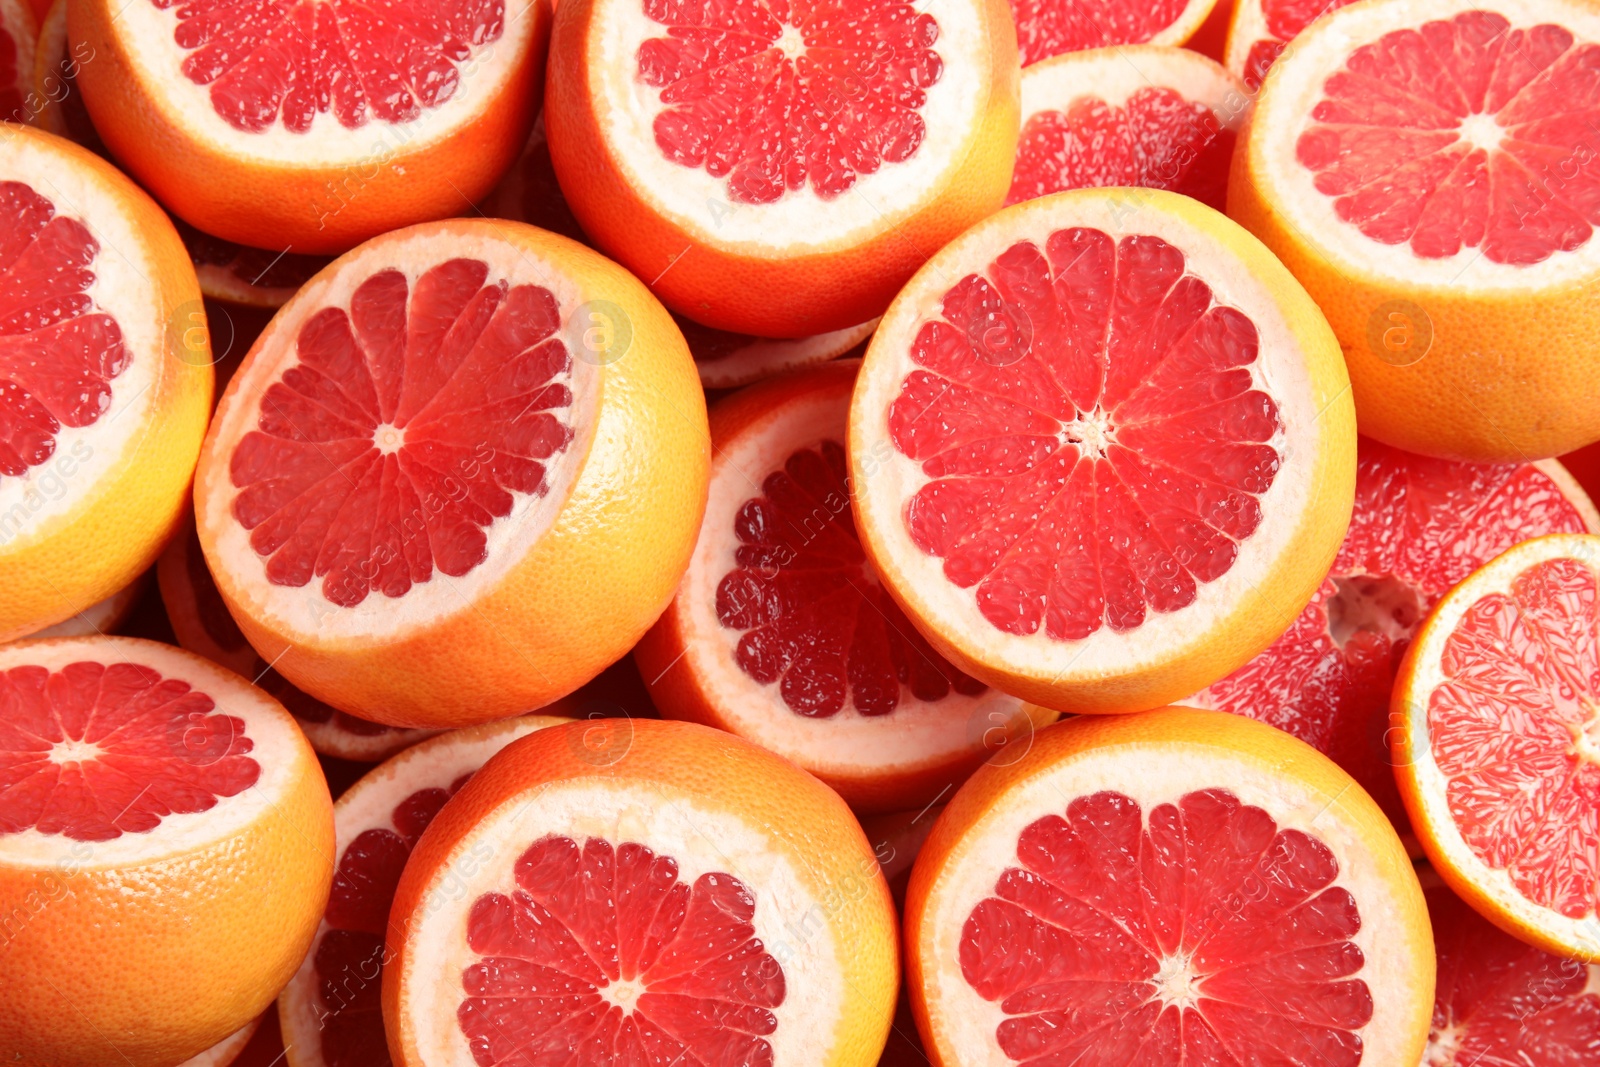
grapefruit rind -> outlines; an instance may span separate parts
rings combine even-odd
[[[790,371],[836,359],[869,338],[877,325],[877,319],[859,325],[799,339],[778,339],[750,338],[748,344],[722,357],[711,360],[696,359],[696,365],[703,387],[709,390],[735,388]]]
[[[929,261],[891,306],[869,347],[851,407],[849,444],[854,506],[862,542],[891,592],[936,648],[965,672],[1031,702],[1066,712],[1136,712],[1180,698],[1226,675],[1272,642],[1310,599],[1337,552],[1348,522],[1354,490],[1355,427],[1348,382],[1336,343],[1316,307],[1265,248],[1225,217],[1182,195],[1146,189],[1090,189],[1065,192],[1013,205],[973,228]],[[920,323],[936,317],[943,294],[955,280],[987,266],[1019,240],[1041,242],[1052,232],[1079,225],[1116,235],[1155,234],[1185,253],[1189,271],[1211,287],[1216,303],[1240,309],[1260,331],[1260,356],[1251,373],[1280,406],[1280,428],[1271,443],[1283,461],[1270,488],[1260,496],[1263,522],[1242,544],[1230,571],[1200,589],[1194,604],[1169,614],[1152,614],[1136,629],[1122,635],[1103,627],[1082,641],[1057,641],[1040,632],[1026,636],[1001,632],[979,613],[973,593],[946,579],[940,561],[913,542],[903,516],[905,502],[928,480],[918,464],[895,450],[888,438],[887,413],[913,363],[909,347]]]
[[[227,1067],[239,1057],[255,1035],[262,1021],[259,1016],[239,1030],[204,1052],[179,1065],[179,1067]]]

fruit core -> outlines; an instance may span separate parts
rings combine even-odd
[[[735,567],[722,578],[716,591],[716,611],[723,627],[743,632],[733,654],[743,673],[764,685],[777,684],[779,696],[792,712],[809,717],[831,717],[849,707],[865,717],[889,714],[907,698],[930,703],[952,694],[976,695],[986,687],[949,665],[914,628],[872,574],[858,540],[849,501],[844,450],[839,442],[826,440],[816,447],[799,449],[761,483],[762,495],[746,500],[734,517]]]
[[[726,179],[727,196],[735,203],[769,203],[808,187],[824,201],[850,190],[860,177],[911,159],[925,139],[926,90],[941,78],[944,63],[932,47],[940,35],[936,19],[905,0],[768,0],[754,4],[705,4],[676,0],[644,0],[644,13],[667,33],[644,41],[637,52],[638,80],[658,92],[663,109],[652,122],[655,141],[667,160]]]
[[[322,595],[334,605],[353,608],[374,592],[396,599],[439,574],[463,577],[488,558],[488,528],[511,514],[520,497],[542,497],[549,491],[549,469],[566,451],[574,432],[562,418],[572,403],[572,359],[558,332],[562,320],[554,296],[544,287],[490,279],[487,263],[457,258],[431,268],[412,281],[398,269],[381,270],[358,286],[347,307],[326,307],[308,316],[295,338],[297,359],[263,393],[257,427],[243,435],[230,460],[234,518],[245,528],[272,584],[299,588],[320,577]]]
[[[944,294],[939,316],[921,324],[909,352],[917,368],[905,377],[888,413],[890,441],[930,479],[909,500],[904,517],[914,544],[943,561],[943,574],[958,587],[972,589],[981,616],[1002,632],[1078,641],[1106,626],[1117,632],[1135,629],[1153,613],[1175,612],[1195,602],[1200,586],[1224,576],[1262,520],[1261,501],[1281,466],[1278,405],[1254,380],[1258,331],[1238,309],[1215,303],[1209,286],[1186,269],[1184,253],[1158,236],[1114,238],[1097,229],[1055,231],[1043,245],[1021,241]]]

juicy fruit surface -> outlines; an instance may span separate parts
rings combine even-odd
[[[1287,44],[1321,14],[1344,6],[1354,0],[1266,0],[1262,5],[1262,13],[1267,29],[1272,36],[1253,42],[1248,52],[1242,77],[1248,88],[1253,90],[1259,87],[1272,63],[1281,55]]]
[[[1027,119],[1021,133],[1008,205],[1067,189],[1116,186],[1161,188],[1191,196],[1220,211],[1224,206],[1228,168],[1236,143],[1235,131],[1224,129],[1206,103],[1188,100],[1170,87],[1149,86],[1137,90],[1119,107],[1090,94],[1075,99],[1063,110],[1041,110]]]
[[[567,1063],[576,1048],[581,1062],[599,1064],[670,1063],[742,1064],[771,1067],[777,1018],[771,1010],[782,1004],[786,993],[784,970],[755,936],[752,920],[758,902],[746,884],[725,873],[706,873],[685,885],[675,860],[640,844],[552,835],[535,842],[517,861],[514,894],[487,893],[474,901],[466,929],[468,944],[482,959],[467,969],[458,1020],[479,1065]]]
[[[1185,0],[1160,0],[1139,4],[1120,3],[1115,0],[1012,0],[1011,5],[1016,24],[1021,61],[1024,66],[1063,53],[1113,45],[1147,42],[1179,18],[1188,6]]]
[[[85,661],[53,671],[41,666],[16,667],[0,676],[0,833],[38,832],[92,843],[155,830],[168,815],[203,812],[255,785],[261,773],[242,719],[216,712],[213,699],[180,680],[165,678],[149,667],[127,662],[104,664]]]
[[[373,591],[398,599],[438,571],[453,578],[465,575],[487,558],[487,527],[510,514],[517,493],[541,497],[548,489],[547,464],[564,452],[574,433],[558,415],[571,404],[571,357],[557,332],[561,325],[556,299],[542,286],[489,282],[487,263],[455,258],[424,272],[413,288],[400,270],[382,270],[360,285],[347,308],[326,307],[305,320],[297,337],[297,360],[264,393],[257,429],[244,435],[230,459],[234,516],[251,534],[250,543],[266,561],[266,577],[275,585],[299,587],[320,576],[323,596],[340,607],[358,606]]]
[[[1512,545],[1543,534],[1587,532],[1584,517],[1550,477],[1531,464],[1477,465],[1421,457],[1363,438],[1359,441],[1355,505],[1351,525],[1328,577],[1298,619],[1272,647],[1198,696],[1204,705],[1257,718],[1301,738],[1334,759],[1368,791],[1398,827],[1407,823],[1393,774],[1388,739],[1390,696],[1400,661],[1422,616],[1456,583]]]
[[[1422,1067],[1493,1067],[1526,1064],[1542,1067],[1576,1067],[1600,1055],[1600,985],[1594,982],[1591,965],[1542,952],[1502,932],[1442,887],[1426,892],[1437,952],[1437,984],[1432,1027]]]
[[[1362,925],[1358,902],[1337,881],[1339,862],[1323,842],[1302,831],[1280,829],[1271,815],[1222,789],[1193,792],[1143,813],[1137,801],[1110,790],[1073,799],[1064,818],[1051,814],[1035,820],[1018,835],[1017,865],[1002,872],[993,895],[977,904],[963,927],[959,958],[965,981],[1006,1015],[995,1036],[1011,1060],[1039,1065],[1082,1062],[1235,1064],[1285,1062],[1356,1066],[1362,1059],[1361,1029],[1373,1017],[1372,993],[1359,974],[1366,960],[1352,940]]]
[[[1444,643],[1439,665],[1444,680],[1426,696],[1430,751],[1445,779],[1447,808],[1468,847],[1487,867],[1505,871],[1516,890],[1531,901],[1573,919],[1593,915],[1600,900],[1600,694],[1600,583],[1592,569],[1573,558],[1556,558],[1536,563],[1515,577],[1508,592],[1485,595],[1468,608]]]
[[[654,118],[654,138],[666,159],[726,179],[727,197],[735,203],[766,204],[808,186],[819,198],[830,199],[848,191],[860,176],[912,158],[925,138],[925,90],[941,77],[944,63],[932,47],[940,36],[936,19],[903,0],[769,0],[761,5],[728,0],[644,0],[644,14],[665,28],[665,36],[647,39],[638,50],[639,80],[659,91],[663,110]]]
[[[61,428],[92,426],[111,408],[113,380],[128,366],[131,356],[123,344],[121,330],[111,315],[98,311],[88,290],[96,279],[92,268],[101,246],[81,222],[58,214],[53,202],[23,182],[0,182],[0,475],[18,476],[53,457]]]
[[[720,580],[716,596],[717,617],[724,627],[743,631],[734,658],[744,673],[762,684],[778,683],[782,700],[795,714],[828,718],[848,707],[865,716],[888,715],[904,701],[904,689],[917,701],[938,701],[953,692],[974,696],[986,687],[954,668],[929,646],[871,574],[856,534],[849,498],[843,445],[825,440],[818,448],[799,449],[761,483],[761,495],[747,500],[734,517],[736,567]]]
[[[1565,27],[1549,24],[1513,29],[1504,17],[1488,11],[1468,11],[1453,18],[1395,31],[1355,50],[1323,86],[1324,95],[1296,146],[1298,162],[1316,174],[1315,188],[1334,199],[1336,214],[1373,240],[1390,245],[1407,244],[1419,258],[1445,258],[1474,247],[1493,263],[1526,265],[1584,246],[1600,216],[1600,177],[1573,160],[1581,160],[1600,108],[1593,98],[1600,45],[1577,41]]]
[[[503,30],[504,0],[466,0],[460,3],[437,0],[381,0],[365,3],[335,0],[151,0],[160,10],[176,9],[175,44],[186,53],[180,69],[191,82],[207,87],[215,112],[236,129],[260,133],[278,125],[297,134],[310,130],[318,113],[331,113],[344,128],[356,129],[371,121],[404,124],[449,100],[460,86],[462,65],[477,47],[496,41]]]
[[[921,324],[910,353],[919,368],[906,377],[887,415],[891,442],[932,480],[914,493],[905,514],[912,541],[943,561],[944,576],[961,588],[974,588],[979,611],[995,628],[1014,635],[1043,631],[1053,640],[1080,640],[1106,626],[1120,633],[1140,626],[1150,612],[1174,612],[1196,601],[1199,584],[1221,578],[1263,518],[1258,497],[1270,487],[1282,461],[1271,441],[1281,430],[1277,404],[1253,382],[1259,337],[1252,321],[1234,308],[1214,303],[1208,284],[1186,271],[1184,253],[1158,237],[1134,235],[1115,240],[1097,229],[1075,228],[1053,232],[1043,248],[1021,241],[997,257],[985,275],[969,275],[945,294],[940,318]]]

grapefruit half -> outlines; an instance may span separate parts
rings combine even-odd
[[[227,1067],[239,1060],[254,1038],[262,1022],[262,1018],[258,1016],[239,1030],[198,1055],[182,1063],[178,1067]]]
[[[1284,631],[1319,586],[1348,522],[1353,491],[1355,434],[1347,380],[1334,339],[1306,294],[1257,241],[1221,215],[1186,197],[1158,190],[1092,189],[1057,194],[1006,208],[940,252],[901,293],[875,334],[854,393],[848,446],[857,529],[886,586],[939,652],[968,674],[1032,702],[1074,713],[1136,711],[1187,695],[1242,665]]]
[[[1191,709],[1170,708],[1119,718],[1082,718],[1042,730],[1029,754],[1015,764],[981,768],[948,805],[918,857],[907,896],[905,941],[912,1009],[933,1062],[941,1065],[1024,1063],[1394,1065],[1418,1063],[1428,1034],[1434,984],[1434,954],[1422,892],[1399,838],[1370,798],[1328,759],[1282,732],[1247,719]]]
[[[1253,91],[1259,88],[1268,70],[1295,37],[1320,15],[1347,5],[1353,0],[1236,0],[1229,25],[1224,61],[1228,69],[1236,75]]]
[[[576,242],[518,223],[480,219],[422,224],[377,238],[325,268],[283,307],[258,340],[221,400],[196,477],[196,519],[206,561],[227,606],[252,646],[296,687],[343,711],[394,726],[445,728],[534,710],[572,691],[626,653],[666,606],[688,561],[704,506],[708,456],[704,398],[681,336],[665,309],[626,271]]]
[[[1156,0],[1148,4],[1132,4],[1115,0],[1010,0],[1015,20],[1022,63],[1025,67],[1056,55],[1111,46],[1143,43],[1182,46],[1205,23],[1217,0]]]

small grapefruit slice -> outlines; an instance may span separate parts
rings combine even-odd
[[[239,1030],[198,1055],[182,1063],[178,1067],[228,1067],[240,1060],[261,1026],[262,1017],[258,1016]]]
[[[348,790],[335,805],[336,869],[328,904],[310,951],[278,999],[280,1019],[290,1067],[390,1067],[380,1003],[380,973],[384,963],[390,908],[403,867],[421,835],[446,801],[493,755],[505,745],[536,730],[570,721],[556,716],[523,716],[454,731],[412,747],[374,769]]]
[[[1332,762],[1285,733],[1241,717],[1182,707],[1117,718],[1081,718],[1041,731],[1029,753],[1015,764],[984,767],[951,800],[918,857],[907,896],[905,940],[912,1006],[933,1062],[944,1064],[1313,1064],[1346,1067],[1419,1063],[1433,1003],[1434,956],[1421,887],[1395,832],[1370,798]]]
[[[70,39],[88,46],[96,58],[81,65],[79,80],[94,123],[117,159],[164,203],[201,231],[244,244],[314,254],[336,253],[396,226],[458,214],[489,190],[516,157],[538,108],[552,6],[547,0],[428,0],[375,6],[344,0],[295,0],[264,6],[252,0],[93,0],[69,5]]]
[[[765,337],[803,337],[852,327],[880,315],[896,291],[933,251],[1002,203],[1014,153],[1018,119],[1015,44],[1004,0],[952,0],[931,12],[905,0],[827,0],[814,4],[698,4],[669,0],[583,0],[560,5],[553,35],[546,123],[555,170],[577,220],[600,248],[634,271],[673,310],[715,328]]]
[[[848,409],[859,362],[844,361],[775,378],[721,400],[711,412],[714,456],[708,506],[693,558],[672,604],[633,652],[661,714],[726,729],[792,760],[830,785],[857,810],[882,812],[924,806],[955,787],[994,750],[989,745],[1033,729],[1021,702],[965,675],[933,650],[882,587],[860,546],[851,516],[844,450]]]
[[[209,411],[213,379],[204,331],[186,329],[192,320],[204,321],[194,272],[172,227],[156,204],[104,160],[67,141],[27,127],[8,127],[0,168],[0,588],[0,642],[48,627],[123,589],[151,565],[178,521]]]
[[[25,1061],[88,1067],[114,1062],[141,1067],[166,1067],[207,1050],[261,1014],[299,965],[317,925],[332,877],[333,821],[327,788],[310,747],[283,708],[262,691],[196,655],[152,642],[126,638],[92,638],[23,642],[0,649],[0,911],[7,919],[0,971],[7,1006],[0,1014],[0,1047]]]
[[[936,255],[898,297],[874,336],[852,402],[849,445],[857,529],[886,586],[939,652],[965,672],[1032,702],[1072,712],[1135,711],[1187,695],[1242,665],[1279,635],[1317,590],[1347,524],[1354,480],[1355,423],[1339,348],[1313,304],[1267,251],[1226,218],[1188,198],[1162,191],[1078,190],[1017,204],[991,217]]]
[[[0,120],[33,125],[43,105],[33,81],[33,72],[38,46],[39,28],[34,14],[25,0],[0,0]]]
[[[1349,532],[1324,583],[1293,625],[1267,650],[1224,679],[1185,700],[1185,704],[1245,714],[1283,729],[1330,756],[1368,791],[1403,833],[1408,827],[1390,763],[1389,705],[1396,670],[1422,616],[1455,584],[1513,544],[1544,534],[1600,532],[1600,518],[1586,494],[1555,460],[1528,464],[1476,465],[1416,456],[1362,437],[1358,447],[1356,502]]]
[[[1249,102],[1241,84],[1217,64],[1193,51],[1169,46],[1144,45],[1101,48],[1064,54],[1026,68],[1022,78],[1022,126],[1008,204],[1070,189],[1109,186],[1158,188],[1183,193],[1221,211],[1236,137]]]
[[[248,307],[275,309],[282,306],[302,285],[330,262],[328,257],[249,247],[206,234],[180,222],[177,229],[193,261],[202,291],[207,298]]]
[[[298,690],[252,648],[231,615],[209,572],[192,519],[170,543],[158,562],[157,575],[162,601],[178,644],[238,674],[273,695],[294,716],[318,754],[360,762],[378,762],[431,735],[437,731],[395,728],[366,720],[334,708]]]
[[[1443,879],[1479,912],[1521,940],[1563,956],[1600,960],[1600,606],[1600,537],[1586,534],[1555,534],[1522,542],[1477,570],[1443,597],[1423,622],[1401,666],[1393,695],[1393,748],[1400,794],[1424,850]]]
[[[419,225],[374,239],[317,274],[274,318],[234,377],[218,409],[196,477],[196,523],[208,566],[228,607],[252,646],[292,684],[336,708],[388,725],[443,728],[530,711],[572,691],[627,652],[666,606],[690,557],[704,504],[709,449],[702,391],[680,334],[665,309],[626,271],[576,242],[519,223],[479,219]]]
[[[147,586],[145,576],[141,575],[122,590],[103,600],[90,605],[70,618],[28,636],[36,638],[86,637],[113,633],[128,619]]]
[[[1325,312],[1346,354],[1363,433],[1407,450],[1461,460],[1514,462],[1560,454],[1600,438],[1600,356],[1582,339],[1600,330],[1600,240],[1591,233],[1600,216],[1600,171],[1588,163],[1592,124],[1600,121],[1593,68],[1600,51],[1600,10],[1586,0],[1553,0],[1536,10],[1457,0],[1382,0],[1332,12],[1306,28],[1263,86],[1231,179],[1229,212],[1277,253]]]
[[[1207,20],[1217,0],[1156,0],[1148,6],[1116,0],[1010,0],[1016,23],[1021,61],[1024,67],[1064,53],[1131,44],[1183,45]]]
[[[76,80],[79,67],[94,56],[92,50],[85,42],[73,47],[68,38],[66,15],[67,0],[56,0],[41,19],[33,70],[33,85],[39,107],[33,123],[46,131],[68,138],[100,155],[107,154],[84,105]]]
[[[1228,30],[1224,63],[1252,91],[1259,89],[1268,71],[1290,42],[1320,15],[1347,5],[1353,0],[1236,0]]]

